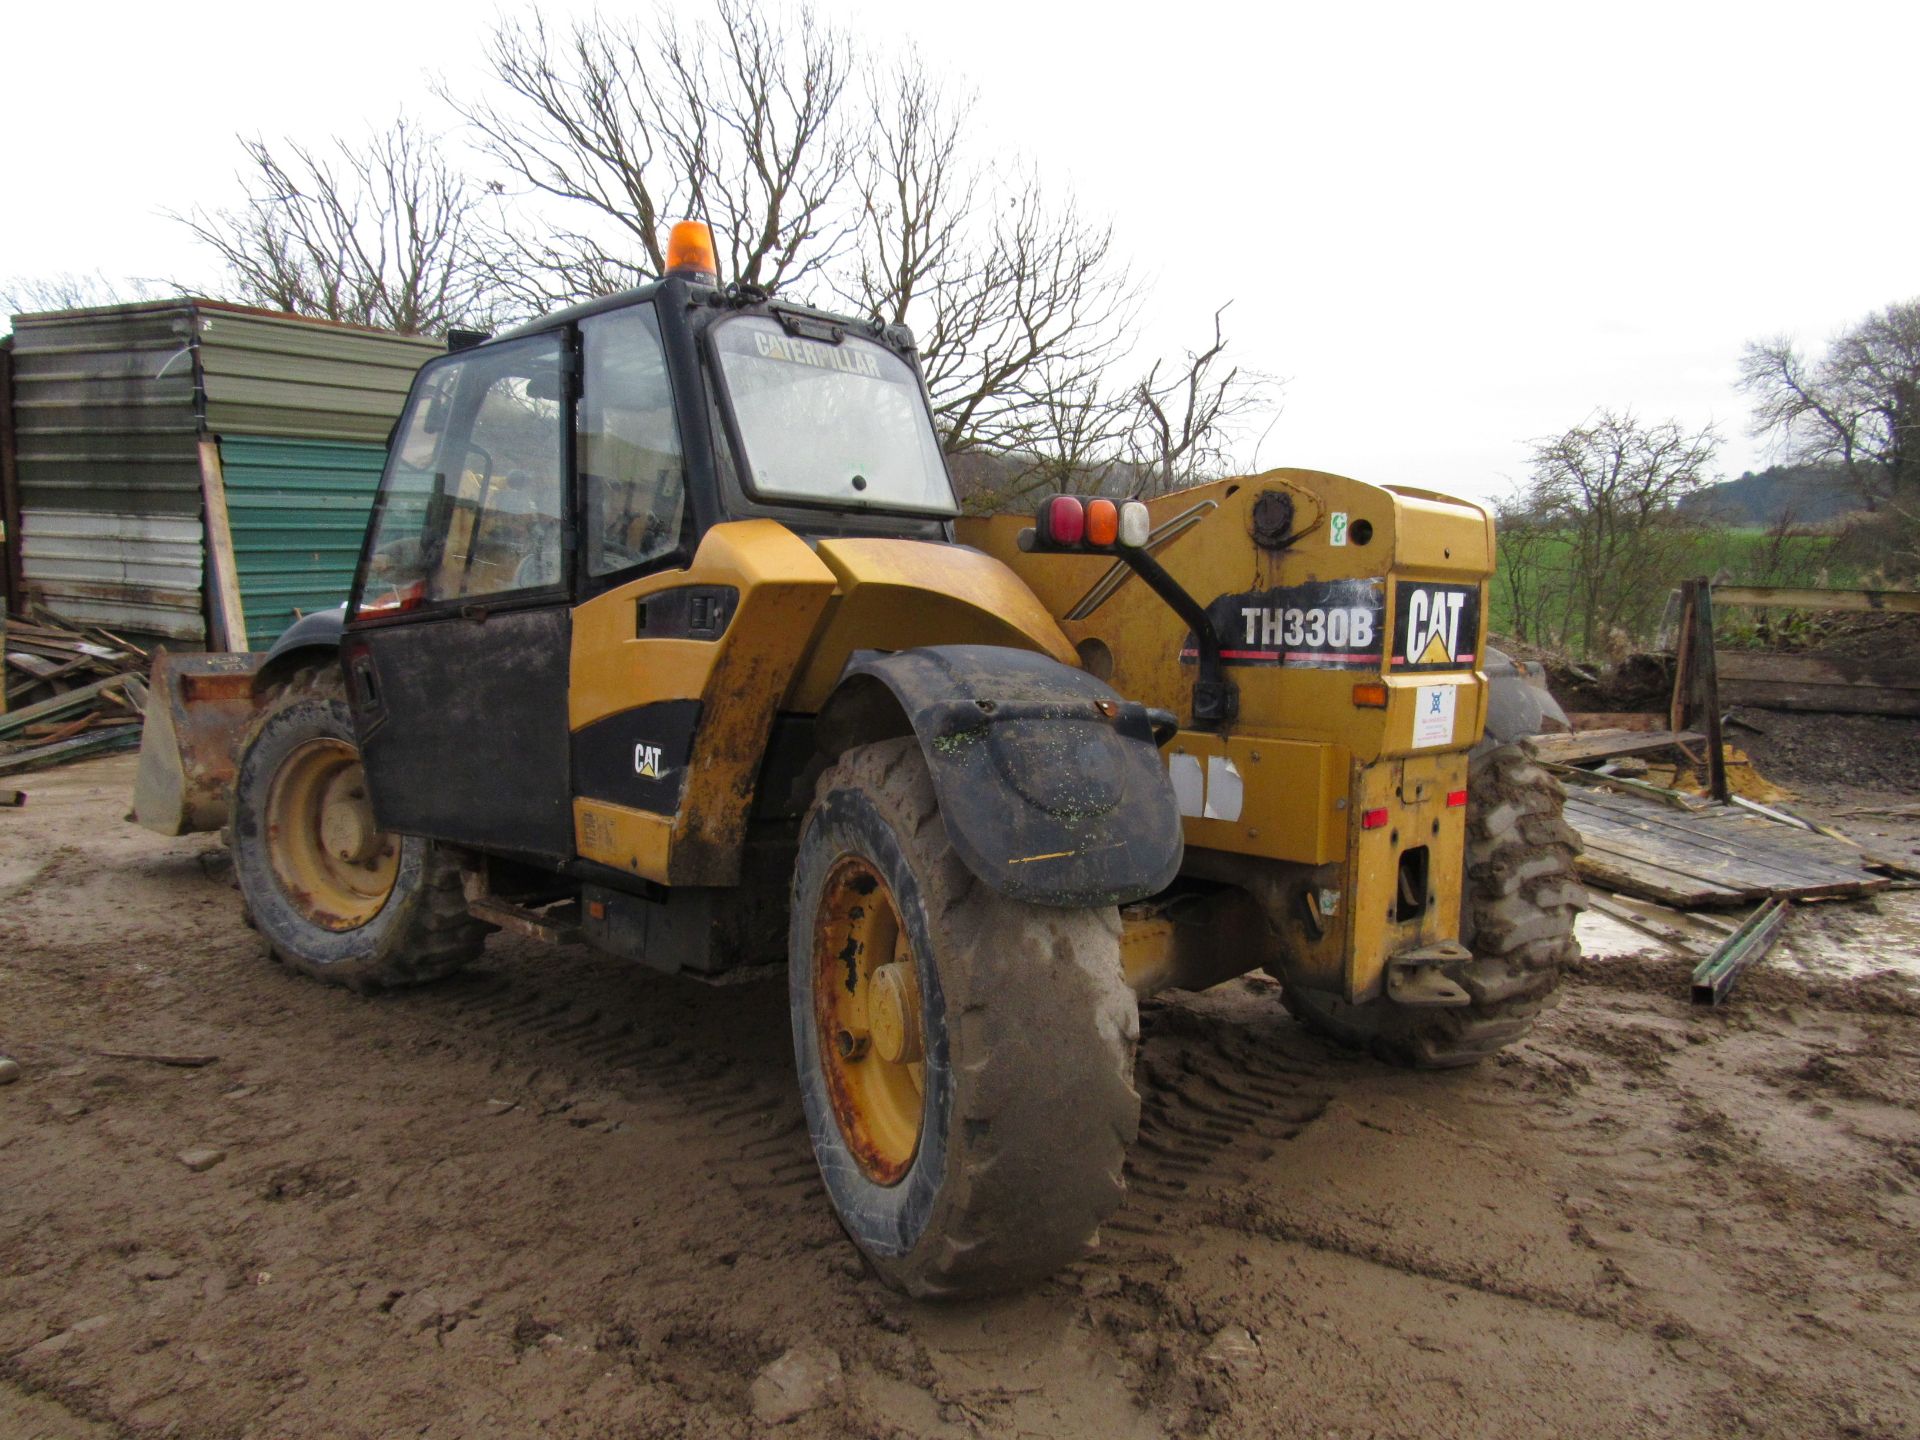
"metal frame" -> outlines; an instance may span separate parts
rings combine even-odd
[[[9,335],[0,345],[0,523],[4,523],[4,545],[0,547],[0,580],[4,581],[5,609],[18,614],[24,609],[25,587],[21,545],[21,518],[13,389],[13,339]]]

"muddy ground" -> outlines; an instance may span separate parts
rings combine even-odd
[[[1245,982],[1149,1005],[1139,1071],[1146,1111],[1127,1203],[1094,1256],[1031,1295],[999,1302],[933,1308],[904,1301],[867,1277],[826,1209],[801,1128],[780,981],[715,991],[592,954],[496,938],[474,974],[414,993],[366,999],[289,977],[264,959],[206,836],[167,841],[123,823],[133,762],[118,758],[30,778],[27,809],[0,812],[0,1044],[25,1070],[0,1096],[0,1437],[751,1436],[753,1377],[794,1346],[838,1357],[842,1386],[777,1433],[796,1436],[1920,1436],[1920,993],[1900,970],[1920,947],[1920,894],[1801,912],[1793,941],[1716,1012],[1689,1009],[1684,960],[1588,957],[1537,1034],[1496,1063],[1445,1077],[1406,1075],[1328,1047],[1287,1019],[1271,984]],[[1910,852],[1920,830],[1896,817],[1871,821]],[[124,1056],[218,1057],[195,1068]]]

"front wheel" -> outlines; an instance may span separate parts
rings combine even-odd
[[[1370,1050],[1384,1061],[1424,1069],[1454,1068],[1478,1062],[1523,1039],[1554,998],[1564,968],[1579,957],[1573,926],[1585,896],[1575,868],[1580,840],[1562,819],[1563,797],[1559,783],[1514,743],[1477,750],[1471,759],[1461,939],[1474,954],[1453,976],[1471,997],[1465,1007],[1436,1009],[1402,1007],[1382,997],[1356,1007],[1325,993],[1288,986],[1286,1005],[1301,1022],[1345,1045]]]
[[[1035,1281],[1079,1255],[1122,1196],[1122,1165],[1138,1126],[1139,1100],[1131,1080],[1139,1014],[1120,967],[1120,921],[1115,908],[1058,909],[1010,901],[979,884],[951,849],[924,758],[911,738],[852,749],[823,776],[802,830],[792,895],[789,1001],[800,1086],[815,1152],[830,1200],[850,1237],[885,1280],[917,1297],[989,1294]]]
[[[458,864],[431,841],[377,830],[340,673],[329,666],[304,670],[274,695],[241,746],[232,798],[231,843],[234,868],[251,920],[278,959],[307,976],[361,990],[414,984],[451,973],[478,954],[489,927],[468,915]]]

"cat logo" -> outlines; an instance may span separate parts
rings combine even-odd
[[[1464,668],[1474,664],[1479,618],[1479,587],[1468,586],[1412,584],[1403,582],[1399,587],[1392,662],[1397,669],[1432,670]]]
[[[640,778],[659,779],[661,772],[661,747],[637,743],[634,748],[634,764],[635,772]]]

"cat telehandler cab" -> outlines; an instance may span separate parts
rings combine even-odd
[[[346,606],[299,619],[265,655],[165,656],[157,663],[137,782],[137,817],[165,834],[226,827],[246,910],[275,957],[304,974],[364,989],[432,980],[471,961],[493,929],[584,941],[651,966],[712,980],[785,958],[800,1092],[824,1185],[844,1227],[881,1276],[916,1295],[978,1294],[1034,1280],[1079,1253],[1118,1202],[1140,1103],[1132,1079],[1140,996],[1266,969],[1304,1023],[1399,1062],[1438,1067],[1477,1060],[1526,1033],[1569,955],[1578,890],[1556,785],[1507,740],[1554,724],[1551,700],[1483,647],[1493,530],[1482,508],[1419,490],[1285,469],[1133,502],[1054,496],[1035,518],[959,519],[909,332],[716,285],[704,230],[678,226],[666,278],[429,362],[400,416]]]

